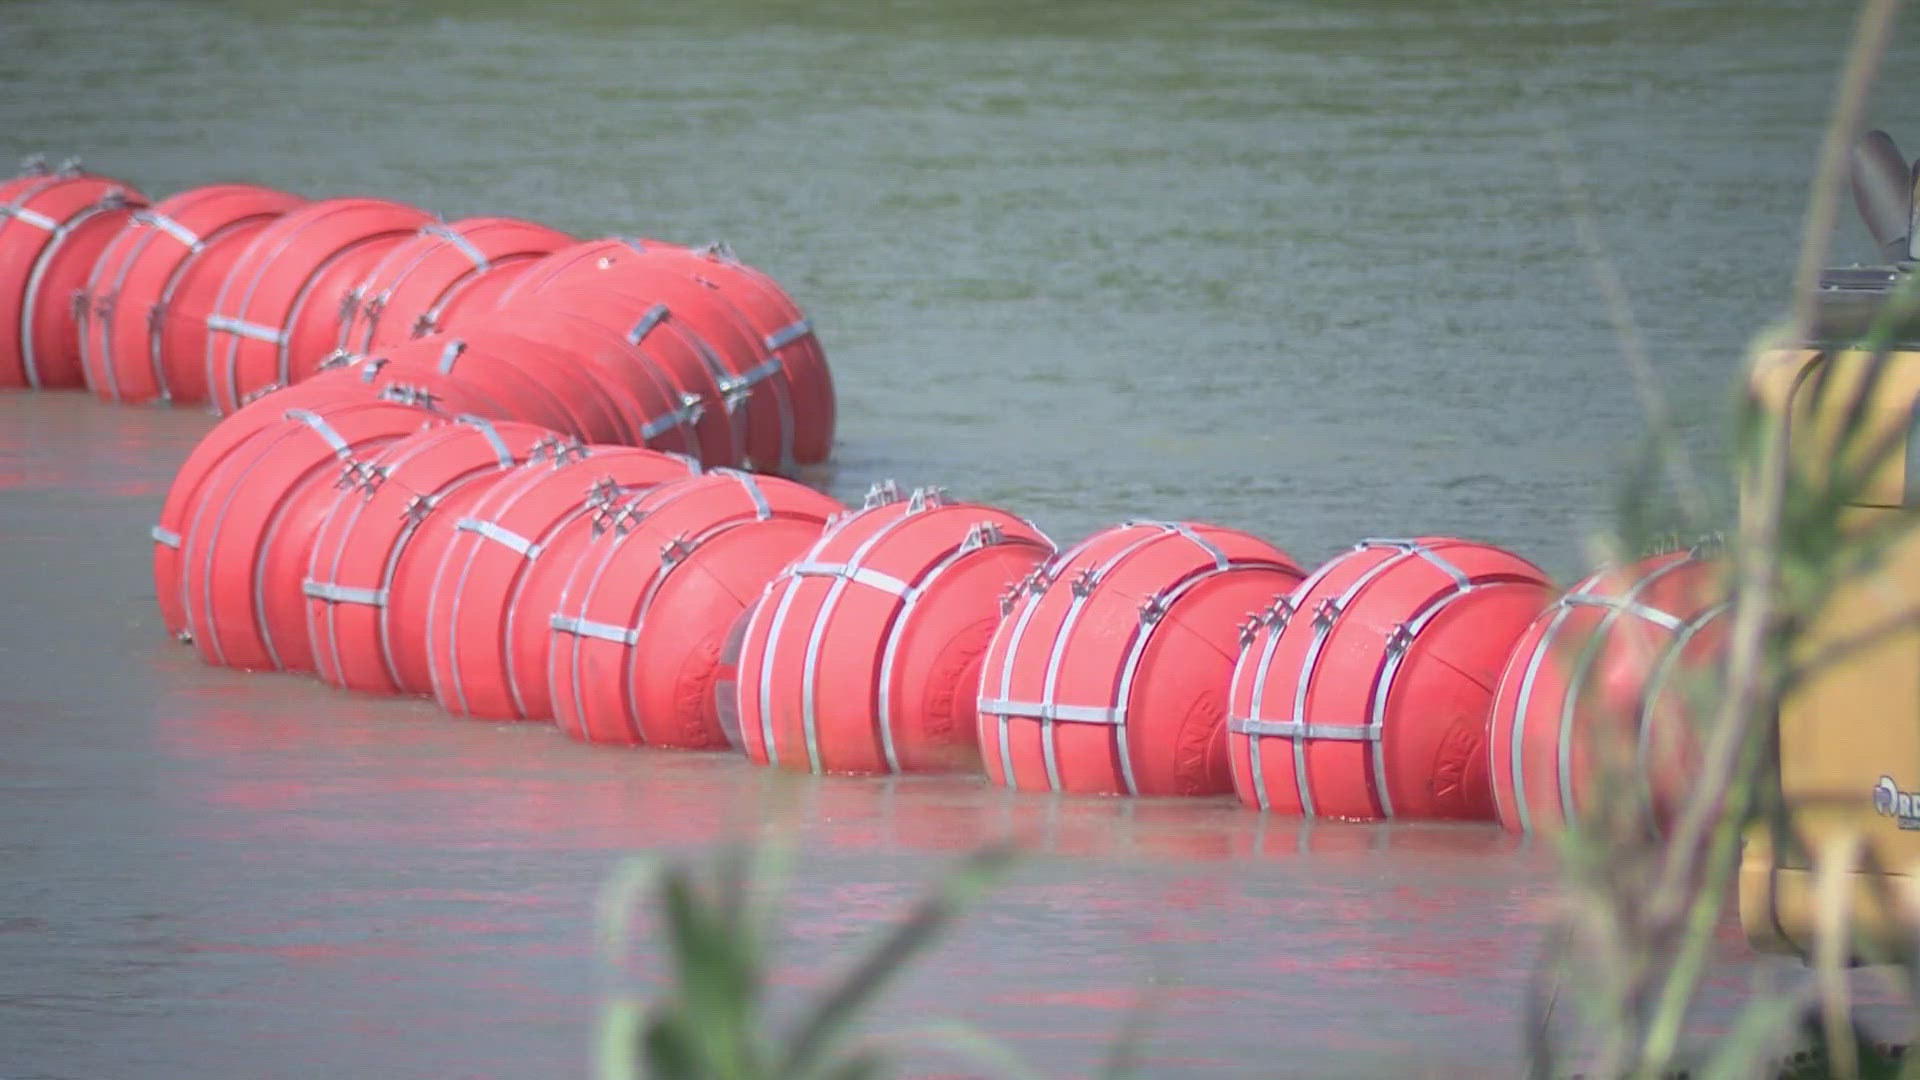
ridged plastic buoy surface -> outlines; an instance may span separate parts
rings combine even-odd
[[[754,608],[737,662],[737,706],[744,751],[755,762],[805,771],[860,774],[958,770],[978,766],[976,723],[982,655],[1000,620],[1000,597],[1055,553],[1052,543],[1030,523],[1001,509],[945,499],[937,490],[917,490],[904,499],[889,485],[875,488],[861,512],[835,519],[815,544],[775,579]]]
[[[392,628],[387,618],[387,600],[400,556],[423,522],[459,487],[525,463],[537,449],[556,438],[556,432],[533,425],[467,416],[392,442],[366,461],[366,468],[350,478],[352,485],[339,492],[319,528],[302,588],[307,600],[308,623],[319,677],[331,685],[368,692],[393,693],[400,689],[392,658]]]
[[[1490,738],[1490,769],[1499,821],[1514,832],[1555,832],[1588,808],[1603,759],[1641,790],[1656,823],[1665,821],[1691,780],[1695,747],[1683,690],[1688,678],[1707,670],[1725,639],[1723,568],[1716,559],[1685,551],[1654,556],[1627,567],[1603,570],[1577,584],[1536,618],[1511,654],[1496,689]]]
[[[830,455],[837,415],[835,392],[830,370],[811,319],[771,276],[741,261],[727,245],[711,245],[691,250],[671,247],[648,247],[645,256],[719,290],[761,336],[764,346],[781,362],[791,387],[793,411],[793,457],[801,464],[819,463]]]
[[[1487,771],[1487,733],[1494,686],[1517,640],[1556,593],[1543,571],[1518,556],[1487,544],[1433,537],[1401,541],[1366,541],[1332,560],[1242,628],[1243,647],[1233,677],[1228,726],[1234,788],[1245,805],[1284,813],[1358,820],[1398,817],[1492,819],[1495,811]]]
[[[1303,573],[1288,554],[1244,532],[1201,524],[1136,521],[1097,533],[1041,568],[1014,589],[983,663],[979,709],[979,746],[991,781],[1014,788],[1091,794],[1198,795],[1231,791],[1224,722],[1240,626],[1245,617],[1299,584]]]
[[[290,409],[280,422],[256,431],[222,458],[194,495],[196,501],[181,537],[179,585],[186,621],[197,651],[209,663],[245,669],[311,670],[313,665],[301,587],[318,526],[332,502],[336,483],[363,475],[365,459],[390,442],[442,421],[409,407],[374,403],[339,407],[324,413]]]
[[[255,235],[230,269],[207,320],[206,383],[211,402],[223,413],[237,409],[249,394],[273,384],[290,385],[311,375],[335,347],[350,292],[380,258],[432,219],[426,211],[386,200],[366,198],[339,198],[313,202],[286,213]]]
[[[574,444],[556,450],[549,460],[533,460],[496,482],[453,526],[454,534],[435,572],[423,629],[434,699],[454,715],[507,719],[545,719],[524,715],[514,693],[512,659],[508,646],[516,619],[540,616],[519,609],[518,600],[527,570],[552,533],[591,502],[618,488],[648,487],[695,475],[700,467],[689,459],[638,448]]]
[[[714,698],[720,652],[729,632],[774,576],[818,538],[827,519],[844,508],[828,497],[791,481],[720,469],[697,478],[662,486],[634,501],[620,521],[580,553],[559,610],[547,617],[552,630],[548,679],[557,723],[570,736],[592,742],[716,750],[727,745]]]
[[[188,402],[204,396],[195,389],[204,379],[204,310],[200,319],[198,349],[190,345],[192,384],[176,392],[166,341],[178,295],[205,275],[198,273],[219,250],[238,253],[245,237],[304,201],[297,196],[253,185],[221,184],[189,189],[134,214],[98,258],[86,283],[80,348],[88,385],[101,400],[133,405],[161,398]],[[208,291],[203,305],[210,310],[214,292]]]
[[[443,320],[474,299],[470,295],[484,279],[495,296],[538,259],[574,241],[568,235],[536,223],[509,218],[488,217],[425,225],[414,237],[391,248],[354,291],[348,316],[342,323],[339,347],[353,353],[363,353],[437,333]],[[482,296],[478,306],[491,308],[493,296]]]
[[[67,388],[86,384],[80,350],[82,306],[78,301],[95,262],[131,216],[148,202],[138,189],[117,179],[84,173],[74,164],[50,171],[38,168],[0,188],[0,388]]]

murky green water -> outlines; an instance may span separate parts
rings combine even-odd
[[[1313,561],[1365,536],[1455,532],[1508,544],[1570,580],[1642,427],[1616,342],[1575,239],[1549,133],[1565,138],[1662,380],[1709,475],[1742,345],[1783,295],[1849,5],[1741,2],[809,3],[337,3],[299,11],[267,3],[17,1],[0,4],[0,156],[73,152],[159,196],[216,179],[249,179],[313,195],[385,194],[456,216],[517,214],[587,235],[621,230],[692,242],[722,237],[785,283],[815,317],[841,389],[841,436],[827,486],[849,499],[883,476],[1008,505],[1066,542],[1125,517],[1188,517],[1248,528]],[[599,991],[590,938],[593,891],[620,853],[703,842],[780,785],[734,761],[574,748],[549,731],[454,723],[422,705],[348,698],[300,680],[209,671],[158,633],[142,538],[172,470],[208,421],[196,415],[111,410],[75,396],[0,400],[0,1077],[466,1076],[580,1073]],[[869,923],[896,910],[941,853],[1014,827],[1051,852],[901,990],[890,1023],[937,1013],[976,1019],[1059,1072],[1085,1068],[1139,983],[1166,988],[1155,1075],[1478,1075],[1517,1057],[1519,1002],[1552,870],[1549,858],[1481,829],[1300,828],[1222,807],[1003,797],[966,780],[800,783],[763,813],[798,822],[806,837],[785,979],[806,984]],[[1920,49],[1898,42],[1872,118],[1920,151],[1909,113]],[[1732,946],[1708,1027],[1750,969]],[[1872,257],[1848,211],[1841,255]]]

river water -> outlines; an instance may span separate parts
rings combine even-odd
[[[1783,297],[1849,5],[1741,1],[1560,2],[821,3],[348,0],[308,9],[257,2],[17,0],[0,5],[0,156],[73,153],[160,196],[215,179],[255,180],[309,195],[376,193],[459,215],[523,215],[578,233],[728,240],[811,310],[834,367],[843,419],[833,465],[812,478],[848,501],[885,476],[1015,508],[1065,543],[1126,517],[1185,517],[1250,529],[1312,562],[1364,536],[1455,533],[1510,545],[1569,582],[1582,570],[1584,534],[1607,517],[1643,424],[1589,260],[1577,245],[1561,163],[1588,192],[1595,227],[1628,287],[1644,344],[1711,489],[1742,346]],[[144,539],[172,472],[210,421],[198,413],[106,408],[76,394],[0,398],[0,1078],[581,1075],[608,976],[594,940],[595,895],[625,857],[697,848],[752,820],[792,829],[800,844],[777,972],[784,1004],[817,985],[957,851],[1012,831],[1034,856],[886,1000],[881,1030],[947,1016],[979,1023],[1056,1076],[1085,1071],[1143,986],[1157,991],[1150,1075],[1472,1076],[1521,1060],[1519,1006],[1552,895],[1553,854],[1482,827],[1314,825],[1259,817],[1226,804],[1053,799],[993,792],[972,778],[787,781],[722,757],[580,748],[544,727],[453,722],[424,704],[341,695],[307,680],[210,670],[159,631]],[[1910,34],[1895,44],[1871,119],[1920,147],[1906,113],[1920,56]],[[1788,969],[1744,956],[1730,927],[1700,1030],[1722,1026],[1747,979]],[[1873,254],[1850,210],[1839,239],[1842,258]],[[660,966],[643,945],[628,977],[644,985]]]

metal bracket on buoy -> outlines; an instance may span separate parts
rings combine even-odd
[[[1243,621],[1237,625],[1237,638],[1240,649],[1244,650],[1251,646],[1257,638],[1260,628],[1263,624],[1262,614],[1258,612],[1248,613]]]
[[[43,176],[49,174],[50,170],[44,153],[32,153],[23,158],[19,167],[21,176]]]
[[[1158,622],[1165,614],[1167,610],[1167,604],[1163,597],[1157,594],[1145,599],[1139,606],[1139,615],[1142,626],[1150,627]]]
[[[1026,582],[1024,580],[1013,583],[1002,590],[998,597],[998,607],[1000,615],[1004,620],[1009,616],[1024,594]]]
[[[675,536],[664,543],[660,549],[660,563],[663,568],[670,568],[691,554],[693,550],[693,545],[689,543],[684,534]]]
[[[362,365],[361,374],[361,383],[370,385],[383,367],[390,362],[386,357],[368,357]]]
[[[416,317],[410,328],[410,337],[417,338],[426,336],[437,331],[439,327],[435,313],[422,313]]]
[[[872,484],[863,499],[862,509],[872,509],[900,501],[901,494],[895,481],[891,477]]]
[[[326,371],[345,366],[354,360],[355,354],[344,348],[336,348],[321,359],[317,366],[317,371]]]
[[[417,525],[427,517],[439,501],[438,496],[434,495],[421,495],[417,494],[409,498],[401,510],[401,516],[407,519],[412,525]]]
[[[1295,611],[1293,604],[1290,598],[1284,595],[1276,598],[1274,602],[1263,614],[1263,621],[1277,632],[1285,629]]]
[[[243,407],[286,387],[285,383],[276,381],[268,383],[242,395],[239,404]]]
[[[937,486],[914,488],[908,499],[907,511],[909,514],[922,512],[944,505],[945,489]]]
[[[61,177],[71,177],[80,175],[84,167],[83,159],[76,155],[63,159],[54,171]]]
[[[1313,614],[1313,625],[1316,630],[1324,630],[1331,627],[1343,610],[1337,598],[1331,597],[1323,597],[1321,601],[1316,605]]]
[[[1076,598],[1084,598],[1090,595],[1098,581],[1098,576],[1093,566],[1082,567],[1069,584],[1072,595]]]
[[[1003,531],[997,522],[981,521],[973,524],[963,538],[959,548],[959,552],[969,552],[1004,542],[1005,538]]]
[[[1388,657],[1396,657],[1405,652],[1413,642],[1413,635],[1408,625],[1403,622],[1395,625],[1388,635],[1385,642],[1385,652]]]
[[[423,388],[407,384],[390,384],[381,390],[378,400],[416,407],[431,411],[437,411],[436,406],[439,399],[437,395]]]

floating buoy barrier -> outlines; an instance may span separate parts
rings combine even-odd
[[[185,624],[200,655],[209,663],[249,670],[312,670],[313,663],[301,588],[317,529],[333,500],[335,483],[364,474],[366,459],[388,443],[445,420],[406,406],[376,402],[342,406],[324,413],[290,408],[278,422],[259,428],[224,455],[193,493],[194,504],[179,541],[179,586]]]
[[[1580,582],[1536,618],[1510,654],[1499,681],[1492,714],[1489,763],[1498,819],[1511,832],[1555,832],[1577,819],[1592,802],[1602,763],[1592,757],[1596,747],[1610,754],[1616,767],[1628,766],[1655,824],[1668,820],[1692,775],[1693,719],[1685,691],[1689,677],[1705,672],[1724,643],[1726,603],[1720,563],[1695,550],[1658,555],[1628,566],[1603,570]]]
[[[1257,809],[1305,816],[1368,820],[1392,817],[1493,819],[1493,797],[1487,774],[1487,728],[1493,688],[1515,643],[1556,593],[1543,571],[1518,556],[1486,544],[1445,538],[1365,541],[1332,560],[1241,627],[1242,648],[1233,676],[1228,725],[1233,785],[1242,803]]]
[[[82,313],[80,350],[88,387],[102,400],[133,405],[161,398],[189,403],[204,398],[205,313],[210,312],[227,267],[220,260],[238,257],[248,237],[303,201],[296,196],[253,185],[223,184],[190,189],[133,214],[95,262],[77,306]],[[181,307],[202,313],[199,320],[174,314]],[[191,357],[192,363],[169,363],[169,357]]]
[[[578,556],[558,609],[551,612],[548,680],[556,720],[563,731],[582,741],[714,750],[727,745],[714,695],[722,645],[742,613],[759,599],[768,582],[818,538],[827,520],[844,508],[832,499],[792,481],[716,469],[700,477],[663,485],[629,503]]]
[[[206,322],[209,333],[205,361],[206,384],[212,403],[222,413],[238,409],[248,395],[276,384],[289,385],[310,376],[336,347],[350,294],[381,257],[432,220],[427,211],[378,198],[337,198],[313,202],[287,212],[254,236],[228,272]]]
[[[623,489],[647,489],[699,473],[698,462],[641,448],[592,446],[574,442],[559,445],[496,481],[456,522],[430,588],[423,631],[433,695],[442,708],[457,715],[504,719],[546,719],[526,716],[513,692],[510,619],[534,616],[518,610],[517,601],[527,570],[552,533],[590,503]]]
[[[344,483],[317,532],[302,589],[318,676],[330,685],[365,692],[396,693],[400,686],[392,658],[394,631],[387,618],[389,594],[400,555],[419,528],[453,490],[524,463],[559,437],[554,431],[534,425],[464,416],[394,441],[366,460],[364,468],[343,476]]]
[[[1006,613],[989,646],[980,679],[979,747],[990,781],[1013,788],[1089,794],[1202,795],[1232,791],[1226,743],[1227,696],[1243,618],[1299,584],[1304,574],[1287,553],[1247,533],[1205,524],[1135,521],[1096,534],[1036,571],[1010,592]]]
[[[862,511],[834,519],[819,540],[770,584],[746,629],[737,663],[737,705],[744,752],[752,761],[805,771],[864,774],[954,770],[978,765],[976,718],[983,653],[1000,620],[1000,597],[1055,553],[1052,543],[1032,523],[992,506],[949,501],[936,489],[919,489],[904,497],[890,484],[870,492]]]
[[[414,237],[391,248],[349,295],[347,316],[342,322],[337,348],[361,354],[439,332],[443,320],[454,316],[467,304],[486,311],[515,279],[538,259],[575,241],[572,237],[543,225],[511,218],[490,217],[424,225]]]
[[[99,256],[131,215],[148,203],[144,194],[124,181],[83,172],[76,161],[51,170],[36,159],[23,175],[0,186],[0,388],[27,387],[38,389],[80,387],[86,383],[80,350],[80,311],[75,303]]]

